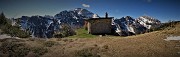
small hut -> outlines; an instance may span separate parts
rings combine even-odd
[[[112,31],[112,25],[111,25],[113,17],[108,17],[108,14],[106,13],[105,17],[95,18],[86,19],[86,23],[87,29],[89,34],[111,34],[112,33],[111,29]]]

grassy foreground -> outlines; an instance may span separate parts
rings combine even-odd
[[[65,38],[57,39],[59,38],[43,39],[29,39],[31,38],[23,39],[0,39],[0,57],[16,56],[19,57],[179,57],[180,55],[180,41],[165,41],[166,37],[170,35],[180,36],[180,24],[178,24],[173,27],[169,27],[163,30],[147,33],[134,36],[123,37],[115,36],[107,36],[99,37],[91,35],[87,35],[82,29],[79,30],[83,32],[81,32],[77,33],[77,36],[73,36],[69,38]],[[91,37],[95,37],[96,38],[91,38]],[[81,34],[83,35],[78,35]]]

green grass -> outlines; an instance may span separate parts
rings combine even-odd
[[[76,35],[68,37],[71,38],[95,38],[96,36],[97,35],[88,34],[88,31],[83,28],[78,29],[76,31]]]

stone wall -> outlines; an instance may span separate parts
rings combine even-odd
[[[110,34],[111,32],[112,27],[111,26],[111,19],[98,19],[94,20],[90,20],[88,23],[88,32],[92,34]]]

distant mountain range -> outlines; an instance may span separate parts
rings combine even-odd
[[[29,31],[32,35],[32,37],[49,38],[51,38],[53,35],[54,31],[59,30],[61,26],[62,23],[65,23],[72,27],[74,29],[82,27],[84,24],[84,18],[92,18],[95,14],[85,9],[80,8],[76,8],[76,9],[61,11],[62,12],[58,13],[54,16],[44,15],[46,16],[37,16],[39,15],[28,17],[30,16],[22,16],[20,19],[20,25],[22,29],[22,30]]]
[[[98,15],[91,12],[86,9],[78,8],[70,10],[65,10],[58,13],[54,16],[47,15],[43,16],[37,16],[39,15],[28,17],[30,16],[22,16],[20,19],[20,24],[19,24],[22,30],[29,32],[31,35],[32,33],[32,37],[47,38],[51,38],[55,32],[60,29],[63,23],[67,24],[73,29],[75,29],[83,27],[85,19],[86,18],[99,18],[99,16]],[[114,27],[113,28],[115,32],[122,36],[124,35],[125,36],[136,34],[144,33],[149,29],[155,28],[159,27],[161,22],[157,19],[147,16],[142,16],[136,19],[131,18],[133,17],[128,16],[118,19],[114,19],[113,22]]]

